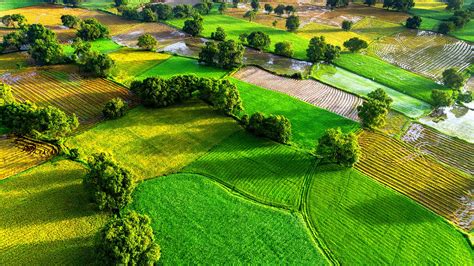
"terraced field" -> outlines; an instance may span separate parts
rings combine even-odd
[[[34,166],[49,159],[55,155],[60,151],[54,146],[50,144],[25,138],[17,138],[4,136],[0,136],[0,180],[21,172]]]
[[[362,156],[360,160],[356,165],[357,169],[385,185],[390,187],[408,196],[467,231],[472,230],[472,209],[474,180],[454,170],[436,162],[430,158],[426,157],[421,153],[400,141],[378,133],[372,133],[365,131],[360,135],[359,140],[362,150]]]
[[[264,139],[255,137],[241,130],[223,141],[203,156],[180,171],[203,175],[222,183],[226,186],[238,191],[247,196],[267,204],[297,210],[300,203],[301,192],[306,172],[315,161],[310,154],[303,153],[293,148]]]
[[[417,123],[412,123],[404,135],[401,140],[413,146],[422,153],[431,155],[438,160],[461,170],[474,176],[474,144],[468,143],[459,139],[443,134],[430,128]]]
[[[356,107],[362,103],[362,99],[356,96],[323,84],[313,80],[297,80],[278,76],[255,67],[246,67],[238,71],[234,76],[235,77],[244,81],[269,89],[281,92],[297,98],[301,100],[330,111],[350,119],[357,121],[358,119]]]
[[[53,105],[60,108],[70,114],[75,113],[82,124],[90,124],[99,121],[102,115],[102,109],[105,103],[109,100],[116,97],[120,97],[127,101],[131,102],[133,98],[129,92],[123,87],[107,80],[95,78],[93,79],[84,79],[78,74],[74,72],[75,68],[68,66],[54,66],[56,67],[35,68],[29,69],[12,74],[7,73],[0,76],[0,81],[7,84],[11,85],[14,96],[21,100],[28,100],[39,105]]]
[[[408,198],[382,185],[354,169],[331,166],[325,166],[317,168],[309,185],[307,211],[312,222],[327,246],[342,265],[407,265],[411,264],[432,265],[469,265],[472,261],[472,249],[467,240],[461,233],[439,216]]]
[[[405,69],[416,72],[439,81],[441,80],[443,71],[449,68],[456,68],[461,71],[469,67],[474,59],[474,45],[443,35],[426,31],[416,31],[412,30],[402,32],[394,35],[386,37],[377,42],[373,43],[370,47],[371,51],[384,60]]]

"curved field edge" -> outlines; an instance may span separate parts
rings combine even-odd
[[[192,174],[175,174],[146,181],[140,184],[134,194],[134,200],[130,208],[149,215],[152,219],[152,224],[157,240],[162,250],[162,256],[160,262],[165,263],[221,263],[263,263],[316,264],[325,265],[329,264],[324,255],[319,252],[308,231],[301,216],[295,213],[291,213],[255,203],[234,194],[227,189],[200,175]]]
[[[318,168],[311,180],[307,198],[308,210],[308,215],[328,247],[342,264],[390,264],[403,265],[415,263],[424,264],[446,264],[469,265],[474,257],[473,252],[467,240],[463,235],[440,217],[402,195],[381,185],[370,178],[353,169],[344,169],[334,166],[326,166]]]

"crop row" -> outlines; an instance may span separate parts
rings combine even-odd
[[[255,67],[247,67],[242,69],[235,74],[235,77],[252,84],[272,90],[281,92],[289,95],[311,104],[322,108],[356,121],[358,120],[357,111],[356,107],[362,103],[362,99],[353,95],[326,85],[313,80],[296,80],[275,75]]]
[[[48,159],[59,152],[56,147],[52,145],[24,138],[14,138],[4,137],[0,139],[0,162],[1,166],[0,171],[0,179],[3,179],[32,167]]]
[[[362,150],[362,156],[360,161],[356,164],[356,168],[369,176],[386,185],[410,197],[442,216],[450,220],[462,228],[469,230],[472,228],[471,220],[472,216],[471,204],[472,198],[470,198],[473,191],[471,191],[474,186],[474,180],[471,179],[429,158],[423,157],[423,154],[409,146],[398,140],[378,133],[364,132],[360,135],[359,140]],[[466,204],[466,198],[470,199]]]

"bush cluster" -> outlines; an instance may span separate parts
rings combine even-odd
[[[281,143],[287,144],[290,140],[292,135],[291,124],[289,120],[285,117],[281,115],[273,115],[265,116],[262,112],[257,112],[248,117],[248,115],[244,115],[241,120],[242,125],[250,132],[256,135],[268,138]]]
[[[104,107],[102,111],[103,114],[106,119],[115,119],[124,116],[128,108],[128,104],[120,98],[114,98],[107,102]]]
[[[346,134],[342,132],[340,128],[336,129],[332,128],[327,130],[326,130],[325,134],[319,138],[318,143],[316,150],[316,154],[322,157],[322,161],[328,163],[336,163],[345,166],[349,167],[356,163],[358,160],[360,152],[360,148],[358,144],[357,137],[354,133],[350,133]]]
[[[237,42],[233,40],[228,40],[217,43],[212,41],[206,43],[199,54],[199,62],[209,65],[215,66],[226,69],[230,69],[237,68],[241,66],[245,49],[242,44]]]
[[[341,51],[340,47],[325,43],[324,35],[319,37],[313,37],[310,41],[309,45],[306,51],[308,59],[313,62],[323,61],[327,63],[331,63],[334,60],[339,57]]]
[[[361,120],[362,126],[371,129],[383,126],[385,123],[386,115],[388,114],[390,106],[393,101],[383,89],[379,88],[367,94],[368,100],[361,105],[357,107],[358,115]]]
[[[83,42],[79,37],[73,43],[74,52],[72,57],[73,61],[75,61],[82,73],[95,77],[100,77],[104,78],[108,75],[115,65],[114,61],[106,54],[102,54],[91,50],[91,44],[87,42]]]

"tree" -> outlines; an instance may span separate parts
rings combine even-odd
[[[280,42],[275,44],[275,54],[287,57],[292,57],[294,52],[293,53],[292,45],[290,42],[284,41],[285,42]]]
[[[7,15],[3,16],[1,20],[3,24],[7,27],[11,27],[24,26],[27,21],[26,17],[24,15],[20,14],[14,14],[10,15]]]
[[[349,167],[355,164],[358,160],[360,153],[360,148],[358,144],[357,137],[354,133],[350,133],[346,134],[341,131],[341,128],[333,129],[335,128],[331,128],[326,130],[325,134],[319,138],[318,143],[316,150],[316,154],[320,156],[324,162],[329,163],[334,163]]]
[[[203,20],[201,16],[198,15],[193,17],[193,19],[187,20],[186,20],[184,24],[183,31],[193,36],[197,36],[198,35],[202,32],[203,28],[202,22]]]
[[[307,56],[311,62],[317,62],[323,59],[326,46],[325,38],[322,36],[318,37],[313,37],[310,41],[310,43],[307,50]]]
[[[340,52],[341,50],[339,46],[336,46],[328,44],[327,43],[324,53],[323,61],[328,64],[333,62],[334,60],[340,56]]]
[[[251,0],[251,6],[252,8],[255,12],[259,10],[260,6],[259,0]]]
[[[368,100],[361,105],[357,107],[358,115],[361,120],[362,126],[370,129],[383,126],[385,123],[386,116],[388,113],[392,99],[381,89],[376,89],[376,90],[368,94]]]
[[[215,32],[211,33],[211,39],[213,39],[217,41],[224,41],[226,38],[226,34],[223,28],[221,27],[217,27]]]
[[[10,86],[6,84],[2,83],[0,83],[0,106],[3,106],[16,103],[16,101],[14,97]]]
[[[227,6],[225,2],[224,2],[220,4],[218,10],[220,14],[224,14],[227,9]]]
[[[243,45],[233,40],[226,41],[218,43],[217,65],[225,69],[231,69],[239,67],[242,65],[243,57],[245,49]]]
[[[102,111],[103,114],[106,119],[115,119],[124,116],[128,108],[128,104],[120,98],[115,98],[110,100],[105,104],[105,105]]]
[[[455,69],[453,68],[449,68],[451,69],[446,69],[442,74],[442,78],[443,84],[447,87],[454,89],[458,89],[462,87],[464,84],[465,79],[464,76]]]
[[[453,16],[448,19],[451,22],[455,25],[455,27],[459,29],[464,27],[470,20],[471,16],[471,12],[470,12],[466,10],[458,10],[454,12]]]
[[[63,3],[67,5],[70,5],[74,7],[78,7],[81,2],[82,4],[83,0],[63,0]]]
[[[242,121],[247,121],[248,119],[248,124],[244,124],[245,128],[250,132],[258,136],[262,136],[284,144],[289,143],[292,135],[291,124],[289,120],[285,117],[281,115],[269,115],[267,118],[262,112],[256,112],[249,118],[243,116]]]
[[[406,23],[406,27],[412,29],[419,29],[420,25],[421,27],[422,18],[418,16],[415,16],[407,18]]]
[[[148,22],[156,22],[158,20],[158,16],[157,16],[156,12],[155,12],[150,8],[143,8],[142,13],[141,11],[141,16],[143,20],[143,21]]]
[[[181,5],[177,5],[172,9],[173,15],[175,18],[179,18],[192,17],[196,12],[191,5],[183,4],[179,4]]]
[[[348,20],[344,20],[342,23],[342,29],[346,31],[349,31],[352,27],[353,26],[353,22]]]
[[[364,4],[365,4],[370,7],[371,6],[375,5],[376,4],[376,0],[364,0]]]
[[[295,7],[291,5],[287,5],[286,7],[285,5],[285,11],[287,15],[294,14],[296,11]]]
[[[239,92],[236,86],[228,80],[224,79],[223,80],[207,79],[201,79],[201,87],[200,91],[199,89],[200,98],[212,106],[216,109],[228,115],[238,115],[243,109],[241,100]]]
[[[357,52],[362,49],[364,49],[368,47],[368,45],[366,41],[358,38],[359,37],[354,37],[344,42],[343,45],[345,47],[350,51],[353,52]]]
[[[454,30],[455,28],[455,24],[453,22],[449,21],[450,22],[441,22],[438,26],[438,32],[444,34],[446,34]]]
[[[128,0],[114,0],[114,3],[115,7],[125,6],[128,5]]]
[[[107,210],[116,213],[127,205],[132,201],[132,193],[135,188],[134,177],[130,171],[118,165],[110,155],[105,153],[94,153],[88,161],[89,171],[83,179],[83,183],[86,190],[89,194],[93,202],[96,203],[100,210]]]
[[[273,6],[267,3],[264,5],[264,10],[268,13],[266,14],[271,14],[273,11]]]
[[[277,26],[278,22],[279,21],[275,20],[272,22],[272,26],[275,27]]]
[[[109,32],[108,28],[100,23],[100,22],[93,18],[88,18],[90,19],[85,19],[81,25],[81,26],[77,33],[77,36],[82,39],[87,41],[91,41],[96,40],[100,38],[107,38],[109,34]]]
[[[120,217],[113,217],[100,231],[97,240],[97,257],[101,265],[153,265],[160,259],[160,248],[155,242],[151,221],[148,216],[139,214],[134,211],[130,211]]]
[[[148,34],[143,34],[145,35],[141,35],[138,39],[138,43],[137,44],[140,48],[151,51],[155,50],[156,47],[158,43],[157,41],[152,35]]]
[[[437,108],[447,106],[451,106],[454,102],[454,100],[450,92],[436,89],[433,89],[431,94],[431,98],[435,107]]]
[[[240,1],[241,0],[232,0],[233,6],[235,8],[237,8]]]
[[[281,4],[279,4],[274,10],[275,14],[276,14],[281,17],[284,14],[286,6]]]
[[[29,47],[28,52],[34,60],[36,64],[43,65],[49,65],[61,63],[64,61],[64,54],[63,47],[56,41],[50,41],[38,39]]]
[[[106,78],[115,65],[114,61],[110,57],[109,55],[105,54],[100,54],[96,52],[92,52],[86,57],[84,65],[79,65],[81,71],[95,77],[99,77]]]
[[[142,20],[141,14],[137,9],[130,7],[123,7],[121,8],[122,16],[123,17],[130,20]]]
[[[349,2],[349,0],[327,0],[326,6],[332,9],[340,7],[344,7],[348,6]]]
[[[299,17],[297,16],[291,15],[286,19],[286,23],[285,25],[288,31],[294,31],[298,29],[300,25]]]
[[[457,10],[461,9],[464,4],[464,0],[448,0],[446,4],[447,4],[446,9],[449,10]]]
[[[81,21],[78,17],[71,15],[62,15],[61,18],[62,24],[67,27],[71,28],[75,28],[79,26]]]
[[[210,10],[209,6],[205,3],[198,3],[193,6],[194,10],[195,10],[201,15],[205,15],[209,14]]]
[[[252,10],[250,10],[246,12],[243,16],[244,18],[248,18],[249,19],[249,23],[250,22],[256,18],[256,12]]]
[[[31,24],[26,27],[21,29],[20,32],[22,44],[31,45],[35,43],[35,41],[40,39],[46,42],[57,42],[56,34],[54,32],[40,24]]]
[[[268,48],[271,42],[270,37],[265,33],[258,31],[254,32],[251,33],[251,34],[247,36],[247,41],[248,45],[259,50],[262,50]]]
[[[199,61],[200,63],[204,63],[208,65],[214,65],[217,57],[218,51],[219,51],[216,43],[211,41],[212,42],[206,42],[204,47],[202,47],[200,52],[199,55]]]
[[[173,14],[172,7],[166,4],[158,3],[160,4],[155,5],[156,15],[157,13],[157,18],[160,20],[167,20],[173,17]]]
[[[383,3],[383,7],[389,9],[391,8],[392,9],[405,12],[409,10],[413,7],[415,6],[415,4],[414,0],[384,0]]]
[[[0,51],[1,52],[5,50],[20,50],[21,47],[23,43],[21,39],[22,39],[20,33],[15,31],[13,32],[7,33],[7,34],[3,36],[3,40],[0,47],[1,48]]]

